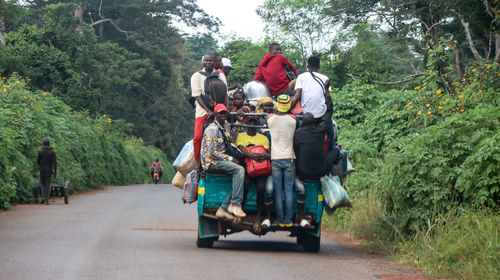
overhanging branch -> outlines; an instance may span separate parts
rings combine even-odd
[[[388,82],[384,82],[373,80],[368,81],[373,84],[388,85],[396,85],[411,81],[420,76],[424,75],[424,73],[420,72],[415,74],[414,74],[404,78],[404,79],[398,81]],[[360,78],[349,73],[345,74],[355,80]]]

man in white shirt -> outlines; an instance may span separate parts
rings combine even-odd
[[[272,178],[275,197],[276,219],[277,224],[281,227],[290,227],[294,224],[292,223],[293,213],[293,189],[295,177],[295,156],[293,143],[296,125],[296,119],[294,115],[289,114],[291,98],[287,94],[282,94],[277,97],[276,109],[277,107],[277,113],[268,115],[268,126],[270,130],[272,147],[271,152]],[[283,207],[283,202],[281,198],[283,193],[285,197],[285,204]]]
[[[299,101],[304,113],[310,113],[314,116],[316,123],[326,131],[329,143],[332,141],[333,135],[331,120],[333,111],[331,100],[328,89],[329,83],[328,77],[318,72],[320,65],[320,57],[312,56],[308,58],[308,63],[307,67],[309,71],[299,75],[297,78],[295,86],[295,94],[292,99],[292,109]]]
[[[203,100],[202,96],[205,90],[204,86],[205,80],[215,69],[215,53],[208,53],[203,56],[202,61],[204,68],[203,70],[194,73],[191,78],[191,91],[192,97],[196,99],[195,115],[194,136],[193,141],[195,161],[200,162],[200,152],[201,144],[203,136],[203,126],[209,115],[213,115],[213,111],[206,106]],[[220,79],[227,85],[226,77],[223,75],[219,75],[219,79]]]

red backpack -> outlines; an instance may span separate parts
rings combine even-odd
[[[253,178],[268,175],[270,174],[272,170],[271,168],[271,164],[270,160],[257,161],[249,158],[245,158],[244,160],[246,165],[246,169],[249,176]],[[262,145],[257,145],[253,146],[246,147],[246,151],[250,153],[266,153],[267,149]]]

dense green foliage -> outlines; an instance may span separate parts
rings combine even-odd
[[[218,22],[209,17],[197,6],[195,1],[161,1],[147,2],[130,0],[126,1],[55,1],[24,1],[26,5],[14,5],[15,1],[2,1],[0,21],[6,21],[6,29],[0,31],[5,37],[5,46],[0,46],[0,73],[8,76],[14,73],[30,77],[28,81],[30,87],[52,92],[75,110],[87,110],[91,116],[106,114],[115,119],[122,119],[131,124],[127,129],[127,133],[142,137],[146,143],[160,148],[172,159],[187,140],[192,137],[193,110],[186,101],[190,76],[199,66],[199,59],[193,60],[192,55],[196,50],[193,44],[185,44],[185,40],[173,25],[174,20],[205,30],[217,30]],[[186,49],[192,47],[191,53]]]
[[[166,163],[165,154],[157,149],[144,146],[141,138],[126,138],[120,129],[122,124],[104,115],[94,118],[85,113],[75,111],[51,93],[28,89],[24,80],[13,78],[8,79],[4,77],[0,82],[0,170],[0,208],[9,208],[11,204],[31,201],[34,182],[38,176],[38,167],[36,163],[37,153],[44,138],[49,137],[58,159],[58,176],[71,180],[71,192],[79,192],[107,185],[118,185],[147,182],[149,176],[149,166],[156,156]],[[166,166],[164,180],[170,180],[173,175],[173,167]]]
[[[337,211],[331,218],[326,217],[324,222],[327,227],[346,231],[389,253],[399,252],[399,257],[408,263],[422,265],[439,277],[466,279],[495,279],[499,272],[498,237],[498,217],[500,197],[500,96],[498,92],[500,85],[500,45],[498,1],[432,0],[406,1],[398,0],[362,1],[314,1],[268,0],[260,7],[259,13],[268,26],[271,38],[278,31],[280,40],[291,46],[304,38],[309,39],[301,53],[319,55],[322,60],[321,72],[330,76],[335,110],[333,119],[339,124],[339,142],[346,148],[357,171],[347,177],[346,186],[355,207],[350,211]],[[331,28],[338,30],[336,35],[325,34],[320,39],[330,41],[322,48],[312,48],[318,35]],[[291,55],[292,63],[302,65],[301,56]],[[286,10],[298,11],[281,17]]]

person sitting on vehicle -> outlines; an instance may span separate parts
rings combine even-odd
[[[162,167],[163,167],[161,163],[159,162],[159,158],[155,158],[157,159],[152,163],[151,168],[151,176],[153,179],[154,181],[154,169],[157,168],[158,168],[159,176],[160,181],[162,177]]]
[[[293,95],[293,93],[288,86],[290,81],[284,69],[285,64],[295,75],[296,69],[293,65],[285,56],[281,54],[281,46],[276,43],[272,43],[269,47],[269,53],[265,55],[260,63],[256,72],[254,76],[254,80],[259,81],[264,81],[268,88],[270,89],[272,96],[277,96],[281,94]]]
[[[245,123],[246,118],[243,114],[251,112],[251,108],[247,105],[245,104],[246,96],[243,91],[244,90],[237,89],[233,96],[234,107],[232,108],[231,112],[237,112],[238,114],[239,115],[235,118],[242,123]]]
[[[55,152],[50,146],[50,142],[48,138],[43,139],[43,148],[38,151],[37,162],[39,166],[40,170],[40,182],[42,198],[43,198],[42,203],[49,205],[50,192],[51,188],[51,179],[53,173],[54,180],[57,176],[57,160]]]
[[[277,218],[277,223],[282,227],[290,227],[294,224],[292,222],[293,212],[293,190],[295,178],[295,155],[293,147],[293,142],[296,126],[296,117],[288,113],[291,107],[290,96],[283,94],[278,96],[276,105],[277,113],[268,116],[268,125],[271,135],[271,158],[273,185]],[[284,191],[285,197],[285,209],[283,209],[282,192]],[[304,196],[297,200],[302,203],[305,202],[305,191],[303,191]]]
[[[227,149],[224,138],[232,142],[236,137],[236,133],[231,129],[229,124],[226,120],[228,116],[228,110],[224,104],[217,104],[214,109],[215,115],[215,120],[205,130],[202,141],[201,148],[201,166],[203,170],[222,169],[228,174],[232,176],[232,190],[224,202],[215,213],[218,218],[233,219],[233,215],[240,218],[247,216],[240,207],[243,199],[244,187],[245,169],[239,164],[238,160],[227,154]]]
[[[270,175],[266,175],[253,178],[247,174],[245,177],[245,183],[243,205],[246,200],[248,191],[252,183],[256,185],[257,189],[257,213],[253,227],[254,232],[259,233],[261,232],[261,217],[263,205],[266,204],[266,218],[262,223],[262,227],[267,228],[271,226],[271,216],[273,200],[273,195],[272,184],[267,185],[270,188],[266,188],[266,182]],[[248,127],[246,132],[239,133],[235,142],[237,146],[241,151],[244,157],[257,161],[270,160],[269,145],[269,140],[262,134],[257,132],[257,128],[253,127]],[[246,151],[246,147],[257,146],[262,145],[267,151],[263,153],[254,153]],[[248,116],[246,122],[247,125],[252,126],[257,126],[259,123],[257,116]]]
[[[275,112],[273,99],[270,97],[263,97],[258,101],[257,108],[257,113],[263,113],[272,114]],[[267,137],[270,142],[271,140],[270,133],[268,128],[264,128],[259,131]],[[260,117],[259,120],[259,124],[263,126],[267,123],[266,117]]]
[[[310,71],[299,75],[297,78],[295,86],[295,94],[292,99],[292,109],[299,101],[302,108],[303,113],[309,112],[314,116],[316,123],[320,125],[327,134],[327,147],[330,147],[333,140],[333,133],[332,120],[333,106],[328,91],[329,81],[328,77],[318,72],[320,65],[320,57],[312,56],[308,58],[307,67]]]
[[[246,101],[246,96],[243,90],[237,89],[233,96],[234,107],[231,112],[236,112],[241,111],[242,108],[244,111],[244,113],[248,113],[251,111],[251,107],[247,104],[245,103]]]

